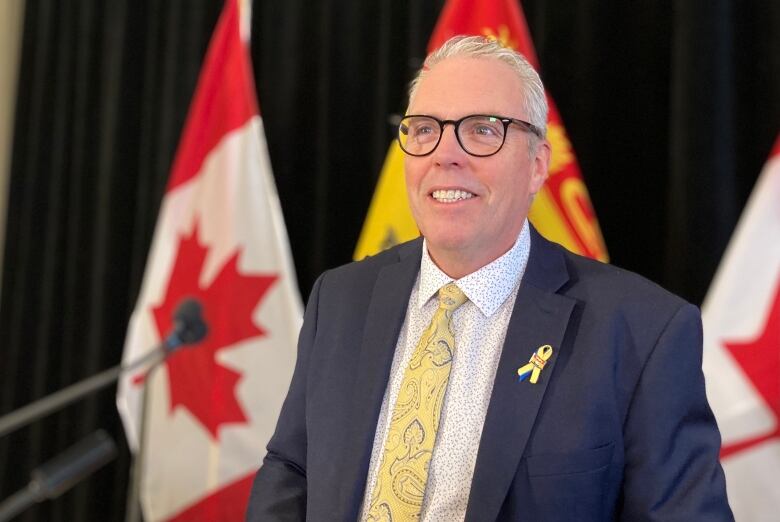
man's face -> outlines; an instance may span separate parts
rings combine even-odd
[[[461,277],[489,263],[510,249],[519,235],[533,195],[540,189],[546,178],[550,149],[546,142],[539,145],[535,154],[529,154],[529,135],[516,125],[509,125],[504,145],[497,154],[487,157],[472,157],[459,146],[452,125],[447,125],[436,150],[428,156],[420,157],[406,156],[405,163],[407,190],[412,213],[421,232],[427,241],[429,252],[438,266],[452,277]],[[493,58],[452,57],[435,65],[420,82],[407,113],[430,115],[442,120],[456,120],[471,114],[487,114],[529,120],[522,110],[521,81],[509,66]],[[444,202],[441,191],[461,191],[467,198]]]

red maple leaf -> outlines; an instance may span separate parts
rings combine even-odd
[[[725,458],[772,439],[780,439],[780,285],[777,286],[771,308],[762,332],[754,340],[737,342],[726,342],[725,346],[729,350],[762,398],[769,409],[774,415],[775,421],[773,429],[769,432],[746,439],[723,447],[721,451],[721,458]]]
[[[246,339],[266,335],[266,331],[252,323],[252,313],[279,275],[241,274],[237,266],[240,250],[236,249],[207,288],[201,286],[199,280],[208,249],[199,242],[197,223],[188,237],[181,236],[176,258],[163,302],[152,310],[160,339],[168,335],[173,325],[172,315],[180,302],[187,297],[196,298],[203,305],[203,316],[209,328],[207,336],[200,342],[173,353],[166,361],[170,394],[170,412],[180,406],[185,408],[217,439],[220,425],[226,423],[246,422],[246,417],[235,395],[235,388],[241,374],[216,362],[216,353]]]

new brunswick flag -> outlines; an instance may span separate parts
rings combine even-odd
[[[574,252],[604,261],[608,260],[607,253],[597,221],[573,151],[556,106],[548,94],[549,113],[548,118],[548,139],[552,146],[552,154],[549,179],[536,197],[529,216],[535,227],[547,238],[559,243]],[[497,39],[503,44],[521,52],[538,71],[539,66],[531,37],[523,14],[516,0],[447,0],[429,43],[428,52],[433,51],[451,37],[460,34],[483,35]],[[403,153],[393,141],[382,170],[354,256],[356,260],[375,253],[395,244],[412,239],[419,234],[408,206],[403,171]]]

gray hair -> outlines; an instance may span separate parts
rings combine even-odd
[[[542,82],[537,72],[524,56],[511,48],[504,46],[496,40],[480,36],[461,36],[452,37],[436,50],[428,55],[422,67],[411,82],[409,89],[409,96],[410,104],[415,94],[420,82],[435,65],[450,57],[490,58],[498,60],[510,66],[519,78],[523,86],[522,101],[524,111],[527,115],[529,122],[541,130],[544,137],[546,133],[546,127],[548,107]]]

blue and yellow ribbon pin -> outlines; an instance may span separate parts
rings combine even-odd
[[[523,381],[527,379],[530,374],[530,381],[533,385],[537,383],[540,373],[553,353],[553,348],[549,345],[542,345],[536,352],[532,354],[528,364],[518,368],[517,372],[519,377],[518,380]]]

